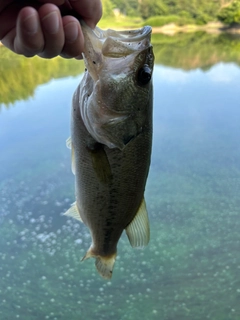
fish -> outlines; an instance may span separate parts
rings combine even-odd
[[[145,187],[150,167],[152,144],[152,116],[153,94],[152,76],[154,61],[153,49],[151,43],[151,26],[146,26],[137,30],[116,31],[111,29],[103,30],[98,27],[92,29],[82,22],[82,29],[85,41],[85,46],[82,54],[86,69],[82,79],[73,96],[71,115],[71,136],[67,141],[67,147],[71,149],[72,163],[72,171],[75,176],[75,201],[65,215],[70,216],[84,223],[87,227],[91,235],[92,242],[82,261],[89,258],[95,258],[95,266],[100,275],[106,279],[111,279],[117,252],[117,245],[124,229],[132,247],[142,247],[148,244],[150,237],[149,220],[144,195]]]

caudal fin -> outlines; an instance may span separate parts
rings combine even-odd
[[[108,256],[102,256],[96,255],[91,252],[91,247],[87,252],[85,256],[80,260],[83,261],[91,257],[96,259],[95,264],[97,270],[101,276],[105,279],[110,279],[112,276],[113,269],[116,258],[116,253],[113,254]]]
[[[97,270],[102,277],[106,279],[110,279],[112,276],[113,269],[115,261],[116,255],[115,253],[114,255],[113,255],[106,257],[102,257],[100,256],[96,258],[95,265],[97,269]]]

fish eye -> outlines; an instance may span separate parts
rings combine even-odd
[[[138,80],[140,84],[145,85],[151,80],[151,70],[148,65],[145,65],[139,70],[138,75]]]

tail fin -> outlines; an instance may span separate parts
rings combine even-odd
[[[96,259],[95,264],[97,270],[101,276],[105,279],[111,279],[114,265],[116,257],[117,254],[115,253],[108,256],[104,256],[96,255],[91,252],[91,247],[87,252],[85,256],[80,260],[83,261],[91,257]]]

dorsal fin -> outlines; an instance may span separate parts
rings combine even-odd
[[[144,198],[143,199],[137,213],[132,221],[127,227],[125,230],[128,237],[130,243],[132,247],[142,247],[147,245],[149,241],[150,237],[150,230],[148,216],[146,205]]]

